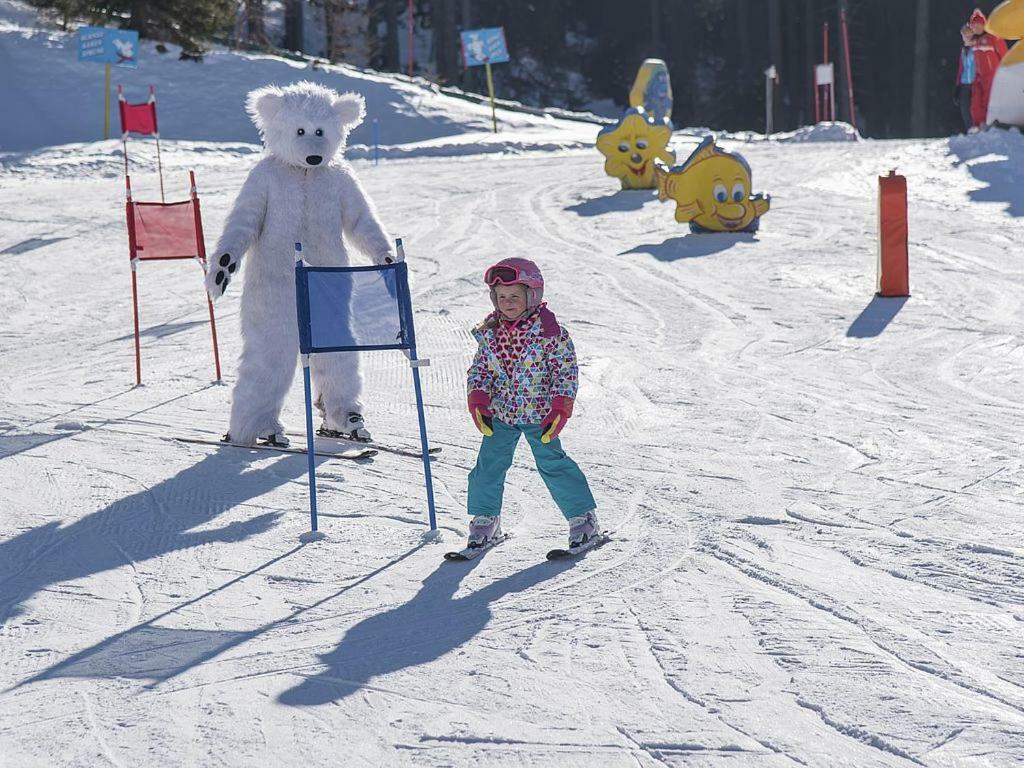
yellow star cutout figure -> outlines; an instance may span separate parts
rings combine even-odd
[[[617,124],[604,128],[599,132],[596,144],[598,149],[606,158],[604,168],[607,174],[620,180],[622,189],[651,189],[656,187],[654,160],[670,165],[675,162],[675,155],[666,148],[671,138],[671,129],[666,119],[655,120],[649,116],[642,106],[637,106],[627,110]]]

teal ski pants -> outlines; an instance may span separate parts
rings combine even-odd
[[[541,442],[541,428],[539,424],[510,425],[493,418],[493,436],[483,437],[476,464],[468,478],[468,512],[470,516],[495,516],[501,514],[505,477],[511,464],[521,434],[525,435],[534,457],[537,468],[554,501],[566,519],[581,515],[596,508],[596,504],[584,474],[573,460],[566,454],[557,438],[546,444]]]

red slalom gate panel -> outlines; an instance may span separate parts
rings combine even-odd
[[[907,193],[906,178],[891,170],[889,176],[879,176],[879,249],[877,294],[884,297],[909,297]]]

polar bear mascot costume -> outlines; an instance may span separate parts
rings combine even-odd
[[[301,241],[306,262],[318,266],[348,266],[350,244],[379,266],[397,260],[390,238],[350,167],[341,156],[348,134],[365,116],[365,99],[354,93],[341,94],[308,81],[284,87],[267,86],[248,93],[247,110],[264,139],[265,155],[248,175],[228,217],[206,277],[207,290],[214,300],[223,295],[245,258],[244,283],[240,307],[242,346],[233,394],[227,440],[248,445],[260,440],[284,446],[288,443],[279,415],[295,374],[298,351],[294,272],[294,244]],[[369,440],[362,416],[362,378],[358,352],[312,356],[311,371],[317,406],[323,418],[322,432]]]

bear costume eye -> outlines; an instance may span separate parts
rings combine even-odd
[[[305,131],[304,128],[298,128],[297,131],[297,135],[301,136],[305,135]]]
[[[315,131],[315,135],[319,137],[319,136],[323,136],[323,130],[319,128],[318,127]]]

